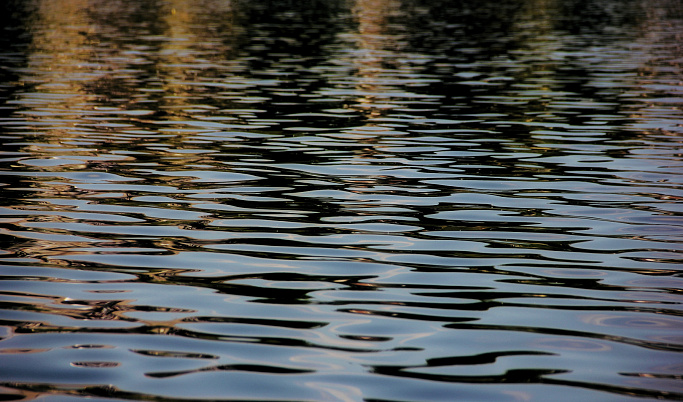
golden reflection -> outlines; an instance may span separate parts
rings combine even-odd
[[[29,22],[31,41],[27,55],[27,67],[19,80],[23,89],[12,102],[19,108],[16,112],[28,124],[21,130],[38,140],[33,146],[26,146],[35,159],[25,159],[19,163],[43,170],[56,171],[68,169],[81,169],[86,167],[85,161],[100,159],[94,147],[82,148],[78,146],[85,135],[110,130],[111,126],[104,119],[97,121],[91,118],[97,114],[98,103],[104,96],[100,90],[109,77],[122,69],[123,58],[102,54],[100,40],[104,27],[92,17],[99,3],[91,0],[36,0],[33,14]],[[44,195],[56,194],[74,191],[61,184],[57,186],[49,182],[35,183],[44,189]],[[93,136],[87,140],[91,143],[107,140]]]
[[[196,38],[190,30],[193,23],[193,15],[189,12],[191,0],[171,0],[167,8],[162,11],[162,18],[167,27],[164,37],[158,39],[160,48],[158,53],[159,59],[157,71],[160,79],[163,83],[164,107],[177,107],[182,108],[187,106],[191,97],[191,87],[187,85],[187,81],[196,80],[196,72],[190,68],[195,60],[195,54],[194,50]]]
[[[32,349],[23,348],[19,349],[15,348],[16,349],[9,348],[5,348],[0,351],[0,354],[28,354],[39,353],[48,352],[53,349],[47,348],[30,348]]]
[[[402,0],[356,0],[353,8],[353,12],[358,21],[358,27],[359,39],[358,37],[359,48],[366,51],[373,51],[386,50],[398,47],[398,40],[399,36],[389,34],[390,17],[396,17],[403,16],[401,10]],[[378,67],[379,58],[373,60],[367,60],[370,67]]]
[[[35,0],[35,10],[30,21],[31,39],[28,56],[28,67],[20,81],[25,89],[13,103],[18,104],[23,119],[35,125],[34,129],[46,143],[63,144],[68,140],[74,144],[84,141],[108,142],[107,132],[136,129],[138,115],[146,110],[128,111],[133,108],[146,109],[148,104],[169,109],[171,115],[189,108],[195,109],[197,96],[207,92],[213,82],[220,83],[227,73],[225,59],[233,52],[237,34],[231,35],[234,26],[233,2],[220,0],[174,0],[155,8],[144,2],[133,4],[98,0]],[[169,141],[182,148],[186,135],[193,135],[203,130],[191,129],[173,131],[174,138]],[[80,161],[76,156],[75,161],[63,160],[50,164],[42,159],[36,166],[59,168]],[[203,156],[181,155],[184,163],[188,158],[199,161]],[[198,105],[208,112],[213,109],[207,105]],[[145,16],[144,22],[138,22],[139,14]],[[207,82],[198,82],[200,74]],[[71,155],[62,148],[61,155]],[[135,37],[131,37],[131,30],[135,31]]]
[[[390,29],[391,18],[401,14],[402,0],[356,0],[352,10],[354,16],[358,22],[358,31],[355,37],[358,52],[351,55],[351,61],[356,72],[356,90],[362,94],[355,100],[359,103],[357,107],[370,119],[379,117],[396,106],[386,101],[386,92],[395,88],[389,83],[396,79],[398,72],[395,67],[401,55],[398,51],[400,47],[400,36],[391,34]],[[372,123],[365,127],[371,127],[371,135],[381,134]]]
[[[80,92],[79,80],[84,78],[84,72],[92,68],[93,54],[89,36],[95,32],[96,28],[87,17],[87,12],[90,0],[45,0],[37,2],[37,8],[33,22],[33,39],[29,61],[30,70],[38,72],[35,81],[39,84],[38,89],[44,89],[48,91],[61,92],[65,89]],[[57,98],[58,104],[64,99]]]
[[[53,241],[41,239],[36,239],[27,244],[17,244],[6,249],[9,251],[13,251],[22,258],[28,258],[42,260],[54,265],[66,265],[67,262],[58,258],[70,255],[83,254],[75,251],[79,248],[91,246],[90,242],[83,241],[79,242],[71,241]],[[17,237],[23,237],[19,235],[12,234]],[[60,221],[58,218],[56,222]]]
[[[44,141],[48,143],[58,143],[62,140],[79,136],[78,132],[74,130],[75,122],[74,117],[80,117],[80,112],[88,107],[88,103],[96,99],[96,94],[88,94],[84,89],[84,84],[102,74],[103,66],[94,54],[94,45],[92,36],[98,28],[87,18],[89,0],[45,0],[36,2],[36,7],[31,24],[32,41],[27,58],[27,72],[20,80],[25,91],[13,102],[22,106],[21,112],[29,126],[35,124],[35,130],[43,135]],[[73,160],[55,160],[54,163],[42,163],[45,168],[62,164],[71,164],[80,162]],[[44,129],[44,122],[49,122],[49,129]],[[47,151],[42,146],[41,151]]]
[[[234,51],[232,42],[225,42],[224,37],[235,41],[235,17],[233,11],[233,2],[216,0],[202,0],[198,6],[197,0],[171,0],[162,12],[162,18],[167,28],[163,38],[158,38],[159,46],[157,70],[161,81],[164,96],[163,107],[179,111],[192,107],[193,110],[198,111],[197,106],[206,109],[209,105],[196,105],[195,97],[209,88],[201,84],[211,84],[211,82],[197,82],[201,72],[202,80],[212,76],[206,70],[215,70],[215,78],[218,83],[227,72],[224,60]],[[221,21],[221,26],[216,22]]]
[[[20,400],[29,401],[40,398],[45,396],[45,391],[34,391],[22,389],[17,389],[4,386],[0,386],[0,393],[8,400]],[[73,391],[73,394],[76,394],[76,391]],[[10,383],[6,385],[11,385]]]

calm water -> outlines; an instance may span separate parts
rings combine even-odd
[[[5,0],[0,13],[0,400],[113,400],[244,399],[300,401],[610,401],[683,398],[683,3],[678,0],[234,0]]]

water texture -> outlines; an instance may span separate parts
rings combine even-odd
[[[683,3],[678,0],[167,0],[5,0],[0,11],[0,400],[87,400],[470,401],[611,401],[683,398]]]

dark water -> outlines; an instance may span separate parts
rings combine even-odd
[[[604,401],[683,398],[683,17],[683,3],[675,0],[507,0],[469,1],[423,0],[168,0],[5,0],[0,7],[0,400],[119,400],[238,399],[308,401]]]

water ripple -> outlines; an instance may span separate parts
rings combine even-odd
[[[134,2],[11,0],[0,6],[4,34],[0,41],[0,399],[183,400],[550,400],[605,400],[682,398],[683,311],[681,294],[683,163],[681,159],[681,7],[677,1],[485,1],[469,4],[439,0],[265,1]]]

